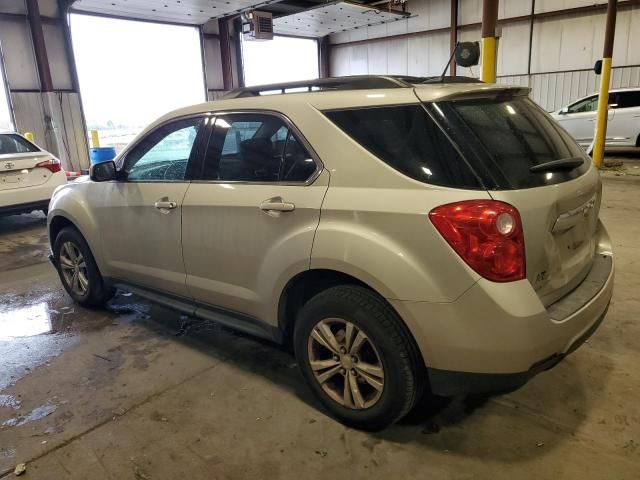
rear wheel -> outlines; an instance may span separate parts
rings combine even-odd
[[[85,307],[92,307],[101,306],[114,296],[115,290],[104,282],[87,243],[80,233],[75,228],[67,227],[60,231],[54,243],[53,250],[55,264],[61,281],[65,289],[75,302]]]
[[[294,333],[294,344],[296,356],[303,374],[314,393],[333,416],[350,426],[367,430],[379,430],[398,420],[409,411],[421,394],[424,382],[424,367],[415,343],[401,320],[385,300],[366,288],[350,285],[332,287],[314,297],[299,311]]]

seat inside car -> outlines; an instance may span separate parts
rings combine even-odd
[[[277,180],[280,164],[280,158],[274,155],[271,141],[267,138],[251,138],[241,142],[240,147],[241,164],[247,180]]]

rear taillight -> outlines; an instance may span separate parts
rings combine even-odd
[[[524,236],[520,216],[517,209],[506,203],[490,200],[472,200],[443,205],[432,210],[429,214],[430,220],[443,237],[471,268],[484,277],[495,282],[507,282],[525,279],[525,257]]]
[[[50,172],[54,173],[58,172],[62,169],[60,160],[53,158],[39,163],[34,166],[36,167],[45,168],[49,170]]]

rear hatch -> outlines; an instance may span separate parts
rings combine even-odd
[[[510,203],[520,211],[524,231],[526,259],[526,276],[542,301],[547,307],[577,286],[586,276],[593,262],[597,245],[596,233],[601,193],[601,185],[598,172],[591,164],[590,159],[569,135],[543,110],[522,94],[527,91],[506,88],[466,95],[460,98],[450,97],[437,102],[423,101],[428,111],[460,149],[493,199]],[[421,100],[427,100],[428,93],[417,87],[416,93]]]

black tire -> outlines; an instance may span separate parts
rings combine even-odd
[[[85,240],[78,230],[72,227],[66,227],[59,232],[55,240],[53,247],[53,253],[55,265],[64,288],[72,299],[81,306],[89,308],[93,308],[102,306],[115,295],[115,289],[105,283],[100,272],[90,249]],[[83,270],[86,274],[87,285],[85,294],[78,294],[71,286],[63,271],[60,260],[61,254],[64,255],[63,250],[64,246],[69,243],[73,244],[83,257],[85,266]]]
[[[316,396],[333,416],[348,426],[369,431],[380,430],[397,421],[410,411],[423,392],[426,378],[424,364],[413,337],[397,314],[383,298],[366,288],[354,285],[341,285],[326,290],[316,295],[303,306],[297,316],[294,333],[294,347],[297,360],[303,375]],[[382,392],[372,405],[358,409],[354,408],[356,396],[350,396],[352,408],[348,408],[331,397],[316,378],[309,359],[315,346],[310,338],[314,329],[321,321],[334,318],[348,321],[367,336],[384,369],[384,376]],[[331,382],[341,382],[340,377],[333,376]],[[357,378],[363,372],[350,370]],[[347,329],[343,329],[338,331],[337,338]],[[347,380],[341,369],[339,375],[344,376],[343,383]],[[364,378],[358,380],[365,386]],[[340,391],[339,383],[335,390]],[[334,363],[338,357],[333,355]]]

